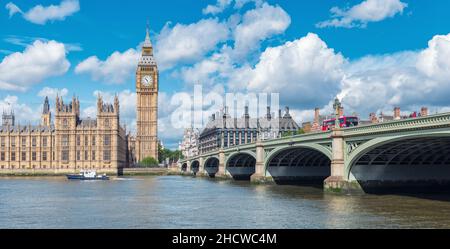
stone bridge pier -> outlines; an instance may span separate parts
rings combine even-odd
[[[261,141],[257,141],[256,146],[256,155],[255,172],[250,178],[252,182],[262,183],[263,182],[272,182],[273,180],[269,175],[268,177],[266,173],[265,160],[265,155],[264,146],[262,142]]]

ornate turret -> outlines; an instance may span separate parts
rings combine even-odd
[[[55,112],[58,113],[60,111],[61,107],[60,99],[58,94],[57,93],[55,104],[56,102],[56,107]]]
[[[119,105],[119,100],[118,95],[115,95],[114,100],[114,108],[118,115],[119,115],[120,106]]]
[[[150,36],[148,25],[147,26],[146,33],[146,37],[142,46],[142,54],[139,61],[139,65],[142,66],[156,66],[156,62],[153,56],[153,46],[151,41]]]
[[[15,118],[14,111],[12,109],[8,111],[10,112],[5,112],[7,111],[3,110],[2,119],[2,125],[5,126],[14,126],[15,124]]]
[[[50,126],[51,124],[51,115],[49,101],[48,97],[46,97],[44,101],[42,114],[41,117],[41,125],[46,126]]]
[[[102,96],[99,94],[98,93],[97,100],[97,113],[101,113],[103,104]]]
[[[42,114],[46,114],[50,113],[50,111],[49,100],[47,96],[46,96],[44,101],[43,110]]]
[[[147,25],[146,32],[146,36],[143,46],[143,48],[153,48],[152,43],[150,37],[148,23]]]

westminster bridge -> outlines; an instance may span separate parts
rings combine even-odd
[[[421,189],[427,187],[435,187],[450,186],[450,113],[444,113],[429,116],[347,128],[336,128],[331,131],[305,134],[264,141],[227,148],[179,161],[179,167],[182,172],[193,173],[213,177],[241,179],[248,179],[254,182],[297,183],[295,184],[322,182],[326,191],[340,192],[359,191],[369,192],[372,190],[400,188]]]

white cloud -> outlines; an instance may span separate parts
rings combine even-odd
[[[301,39],[295,40],[276,47],[268,47],[261,55],[255,65],[248,64],[236,64],[230,52],[231,48],[224,46],[221,51],[215,53],[190,67],[181,68],[179,75],[188,84],[201,83],[208,93],[218,86],[226,87],[226,91],[280,93],[281,105],[290,105],[292,112],[299,122],[311,120],[314,107],[322,107],[322,114],[330,114],[332,110],[332,102],[337,95],[342,100],[347,113],[357,112],[363,118],[367,118],[370,112],[391,114],[394,106],[401,106],[404,114],[419,110],[421,106],[428,106],[431,112],[449,110],[448,96],[450,92],[450,64],[447,59],[450,55],[450,35],[437,35],[430,40],[427,48],[419,51],[402,51],[394,54],[376,55],[370,55],[351,61],[327,46],[327,44],[316,35],[311,33]]]
[[[217,0],[216,4],[214,5],[209,5],[202,10],[203,14],[211,14],[215,15],[224,11],[233,1],[234,0]]]
[[[209,57],[197,63],[190,67],[185,67],[180,70],[183,81],[191,85],[198,84],[206,85],[210,86],[221,82],[230,75],[231,71],[234,70],[231,59],[228,53],[223,52],[219,53],[215,53]]]
[[[274,35],[283,33],[289,26],[291,22],[290,16],[279,6],[274,6],[264,3],[262,6],[248,11],[244,14],[242,22],[238,25],[234,31],[234,51],[238,57],[246,56],[248,52],[256,50],[259,48],[259,43],[264,40]]]
[[[37,24],[43,25],[50,21],[63,20],[67,17],[72,15],[80,10],[79,0],[64,0],[58,5],[53,5],[47,6],[37,5],[32,8],[25,13],[21,11],[19,7],[11,2],[6,5],[6,7],[9,11],[10,17],[17,13],[22,13],[24,18],[28,21]]]
[[[327,47],[327,44],[323,41],[315,34],[311,33],[302,38],[277,47],[267,48],[262,54],[258,63],[247,75],[248,79],[247,91],[254,92],[280,93],[280,98],[289,103],[295,103],[300,106],[307,107],[315,104],[327,102],[331,98],[339,91],[339,83],[343,75],[342,67],[346,63],[346,59],[339,53],[335,53],[333,49]]]
[[[35,84],[39,83],[43,80],[52,76],[57,76],[66,73],[70,66],[69,62],[66,58],[66,52],[64,44],[53,41],[46,42],[36,41],[31,45],[27,46],[23,53],[17,52],[4,57],[4,58],[0,64],[0,89],[7,90],[19,90],[23,91]]]
[[[119,98],[120,109],[120,113],[122,121],[129,123],[130,123],[131,120],[135,118],[136,114],[136,93],[129,90],[124,90],[116,94],[120,97]],[[115,98],[116,93],[111,92],[107,92],[99,90],[95,90],[93,94],[96,100],[99,93],[102,97],[104,102],[110,103],[114,103],[114,96]],[[93,106],[96,108],[96,102]],[[95,116],[96,114],[96,110],[95,111]]]
[[[42,42],[49,42],[50,40],[45,38],[39,37],[20,36],[14,35],[8,35],[7,37],[3,39],[6,42],[15,45],[25,47],[29,46],[29,45],[38,40]],[[66,51],[70,52],[74,51],[75,52],[82,51],[83,49],[80,43],[64,43]]]
[[[67,88],[63,88],[61,89],[55,88],[45,87],[38,92],[38,96],[43,97],[47,97],[51,99],[56,99],[56,96],[58,96],[62,97],[67,96],[68,92],[69,92]]]
[[[226,9],[230,6],[231,6],[234,1],[234,7],[235,9],[239,9],[243,7],[246,3],[254,2],[256,6],[260,6],[263,2],[263,0],[217,0],[215,5],[207,5],[202,11],[202,13],[206,15],[209,14],[216,15],[223,12]]]
[[[432,40],[430,40],[428,44],[428,48],[422,51],[419,56],[417,62],[417,68],[428,76],[435,79],[439,80],[448,81],[450,78],[450,34],[446,35],[438,35],[434,36]]]
[[[26,104],[20,102],[19,97],[12,95],[7,95],[4,99],[0,99],[0,110],[8,111],[13,110],[15,115],[15,119],[16,125],[20,123],[20,125],[37,124],[39,123],[41,110],[42,105],[36,105],[33,107],[31,107]]]
[[[402,2],[399,0],[365,0],[359,4],[355,5],[348,9],[342,9],[338,7],[333,7],[330,11],[332,14],[332,19],[321,22],[315,25],[320,28],[329,27],[342,27],[346,28],[359,27],[366,27],[368,22],[378,22],[388,18],[394,17],[398,13],[402,14],[404,9],[408,6],[407,4]]]
[[[126,82],[132,76],[137,64],[140,54],[139,52],[134,49],[129,49],[122,53],[117,51],[110,55],[105,61],[101,61],[97,56],[92,56],[86,59],[80,63],[76,66],[75,71],[78,74],[90,74],[93,80],[99,81],[101,80],[107,83],[112,84],[121,84]]]
[[[341,89],[339,96],[343,98],[343,103],[351,109],[363,114],[364,116],[371,112],[383,112],[387,113],[392,112],[393,106],[399,106],[406,111],[416,111],[422,106],[428,106],[438,110],[444,110],[449,106],[448,97],[450,93],[450,67],[447,58],[448,58],[450,49],[449,35],[444,36],[438,35],[433,37],[429,42],[427,48],[421,51],[407,51],[391,54],[376,56],[367,56],[355,61],[351,62],[349,68],[346,68],[346,77],[343,78]]]
[[[13,3],[12,2],[8,2],[10,3],[6,4],[5,8],[9,11],[9,17],[12,17],[14,14],[19,13],[23,13],[19,7]]]
[[[172,67],[179,63],[187,63],[199,59],[212,50],[216,48],[217,44],[228,39],[229,34],[229,30],[226,24],[218,21],[218,19],[203,19],[196,23],[193,23],[188,25],[180,24],[170,27],[170,23],[167,23],[158,35],[155,50],[155,55],[159,65],[160,69],[164,70]]]

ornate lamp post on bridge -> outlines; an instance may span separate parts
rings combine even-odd
[[[334,189],[341,189],[345,184],[346,180],[344,174],[345,167],[344,160],[344,136],[343,131],[340,126],[340,110],[342,105],[338,98],[336,98],[333,107],[335,111],[335,116],[336,116],[334,129],[333,127],[331,135],[332,141],[332,150],[331,171],[331,175],[325,180],[324,185],[325,190]]]
[[[338,98],[336,98],[334,103],[333,106],[333,107],[335,111],[335,127],[333,128],[338,129],[340,128],[340,110],[342,106],[342,105]]]

